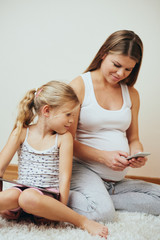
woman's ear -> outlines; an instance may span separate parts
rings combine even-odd
[[[43,109],[41,110],[43,115],[47,117],[49,117],[50,112],[50,108],[49,105],[45,105],[41,108]]]
[[[103,61],[107,55],[108,54],[104,54],[102,58]]]

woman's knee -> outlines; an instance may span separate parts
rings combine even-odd
[[[96,210],[95,219],[97,221],[109,222],[113,222],[115,219],[115,209],[112,205],[108,204],[107,206],[107,204],[105,205],[97,206]]]
[[[91,213],[93,217],[94,220],[99,221],[107,222],[111,222],[115,220],[115,209],[112,201],[110,200],[112,199],[106,198],[101,198],[103,197],[100,198],[96,200],[98,201],[94,201],[94,211],[95,212]]]
[[[79,192],[74,191],[70,191],[68,206],[72,208],[72,209],[80,214],[84,215],[90,219],[97,221],[101,221],[110,222],[114,220],[115,218],[115,209],[111,200],[106,197],[100,198],[102,197],[94,198],[95,199],[88,198],[81,193]]]

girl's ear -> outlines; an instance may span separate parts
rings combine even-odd
[[[50,109],[49,105],[44,105],[41,111],[42,111],[42,114],[47,117],[49,117],[50,113]]]

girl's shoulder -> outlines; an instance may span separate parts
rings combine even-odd
[[[67,131],[67,132],[63,134],[59,134],[58,137],[58,147],[59,147],[63,144],[68,144],[66,145],[71,144],[73,145],[73,138],[71,133]]]
[[[21,133],[20,138],[22,143],[23,141],[24,143],[24,141],[26,137],[27,132],[27,128],[23,127]]]
[[[23,143],[25,139],[27,130],[27,128],[22,128],[21,132],[19,133],[17,133],[17,129],[15,129],[11,132],[10,136],[10,140],[11,138],[14,142],[14,143],[19,145]]]

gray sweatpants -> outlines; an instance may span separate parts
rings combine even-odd
[[[160,215],[160,185],[138,180],[124,179],[118,182],[105,182],[94,172],[81,164],[76,162],[73,166],[73,171],[71,183],[71,189],[68,202],[68,206],[80,214],[84,215],[90,219],[98,221],[113,221],[115,216],[115,210],[124,210],[132,212],[142,212],[155,215]]]

